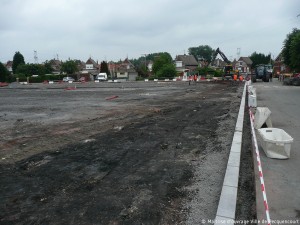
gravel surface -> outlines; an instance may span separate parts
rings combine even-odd
[[[3,102],[0,107],[1,128],[0,171],[0,190],[2,194],[0,205],[0,224],[191,224],[199,224],[202,219],[214,219],[216,212],[226,167],[243,88],[225,83],[199,83],[189,85],[183,82],[127,82],[125,83],[111,83],[61,84],[47,85],[43,84],[25,85],[14,84],[0,89]]]

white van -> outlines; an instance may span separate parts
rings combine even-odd
[[[105,73],[100,73],[96,76],[96,80],[103,81],[107,81],[107,74]]]

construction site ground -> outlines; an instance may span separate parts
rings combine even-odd
[[[149,82],[95,83],[90,82],[83,84],[31,84],[27,85],[13,84],[0,89],[1,96],[0,115],[1,122],[0,159],[0,224],[96,224],[113,225],[126,224],[130,225],[171,224],[210,224],[215,217],[229,154],[243,87],[224,82],[191,83],[185,82]],[[255,219],[255,197],[251,148],[251,138],[248,117],[245,114],[243,145],[242,166],[240,172],[240,183],[237,206],[237,218],[242,220]]]

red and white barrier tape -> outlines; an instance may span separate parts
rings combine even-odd
[[[269,211],[269,207],[267,201],[266,189],[265,186],[264,181],[262,168],[259,151],[258,148],[257,140],[256,138],[254,126],[254,116],[250,108],[249,110],[251,125],[251,130],[254,142],[255,152],[256,152],[256,156],[258,167],[259,174],[260,178],[261,188],[263,196],[264,204],[268,225],[271,225],[271,221]]]

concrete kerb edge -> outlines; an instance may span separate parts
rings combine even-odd
[[[215,225],[220,224],[220,218],[225,218],[230,219],[234,221],[235,217],[236,203],[237,202],[238,180],[240,164],[240,156],[242,143],[242,139],[243,125],[245,104],[246,90],[246,85],[244,85],[243,93],[241,103],[239,110],[236,126],[231,148],[225,176],[224,178],[222,190],[217,211]]]

